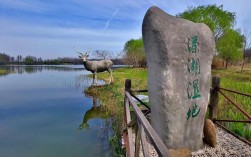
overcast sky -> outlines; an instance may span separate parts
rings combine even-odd
[[[136,39],[141,37],[141,27],[144,15],[149,7],[155,5],[172,15],[183,12],[190,6],[206,5],[211,4],[223,5],[223,9],[232,12],[236,12],[237,20],[236,28],[251,30],[251,0],[0,0],[0,51],[15,57],[20,54],[24,57],[28,55],[32,55],[38,57],[42,57],[43,59],[63,57],[76,57],[75,48],[81,51],[94,50],[107,50],[115,52],[119,52],[123,50],[124,43],[131,39]]]

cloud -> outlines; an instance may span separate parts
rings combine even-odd
[[[48,6],[48,3],[44,3],[43,1],[25,0],[26,1],[14,0],[1,0],[0,5],[1,6],[5,6],[3,7],[19,10],[31,12],[35,12],[39,13],[46,12],[50,10],[52,10],[52,6],[51,8],[49,4]]]
[[[119,10],[120,9],[116,9],[108,21],[106,22],[104,30],[107,30],[110,24],[110,23],[114,17],[118,14]]]
[[[105,32],[101,29],[93,28],[89,28],[81,27],[83,28],[68,27],[46,26],[42,26],[34,24],[29,24],[5,19],[4,22],[0,22],[1,27],[0,32],[0,42],[1,40],[0,50],[4,51],[12,56],[15,56],[21,53],[23,56],[28,55],[40,56],[44,58],[53,58],[69,56],[69,57],[73,57],[76,55],[74,49],[71,47],[75,46],[82,50],[86,50],[87,48],[108,50],[112,51],[117,52],[123,49],[125,42],[132,38],[138,38],[141,34],[136,30],[124,30],[110,29],[105,31]]]
[[[148,8],[154,5],[159,7],[166,12],[172,15],[183,12],[190,6],[206,5],[211,4],[223,5],[225,9],[231,12],[236,12],[237,18],[237,26],[242,28],[243,24],[247,28],[251,28],[251,21],[249,16],[251,12],[249,8],[250,1],[244,0],[237,3],[233,0],[215,0],[207,1],[185,0],[170,0],[166,1],[160,0],[107,0],[103,1],[97,0],[88,1],[78,0],[53,1],[37,0],[27,0],[23,1],[17,0],[0,0],[0,6],[1,10],[0,15],[0,42],[0,52],[12,53],[14,55],[19,54],[39,56],[47,58],[52,58],[66,56],[74,56],[75,53],[72,47],[75,46],[82,50],[89,48],[94,49],[102,49],[116,51],[122,50],[125,42],[133,38],[135,39],[141,37],[141,29],[144,16]]]

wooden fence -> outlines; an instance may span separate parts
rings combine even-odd
[[[251,98],[251,95],[228,89],[220,87],[220,77],[213,77],[212,80],[212,85],[210,98],[209,111],[209,119],[210,119],[215,123],[221,127],[229,133],[240,139],[242,141],[251,146],[251,142],[246,139],[243,138],[231,131],[226,127],[222,124],[219,122],[241,123],[247,123],[251,124],[251,115],[248,113],[243,109],[242,109],[241,105],[238,104],[234,101],[228,96],[224,93],[227,92],[234,93],[240,95]],[[219,108],[219,102],[218,104],[220,94],[234,106],[236,107],[236,109],[240,111],[248,120],[241,120],[223,119],[217,119],[217,116]],[[251,106],[251,101],[250,104]],[[225,112],[227,111],[222,111]]]
[[[146,157],[150,157],[148,143],[147,138],[148,138],[153,146],[160,157],[171,157],[170,153],[166,147],[163,142],[154,130],[148,121],[145,116],[146,114],[150,113],[150,108],[143,102],[136,97],[134,96],[133,92],[147,92],[147,90],[143,90],[135,91],[131,90],[131,80],[127,79],[125,82],[125,98],[123,126],[123,136],[125,143],[127,156],[130,157],[138,157],[140,153],[140,147],[142,146],[143,155]],[[144,115],[143,113],[139,108],[133,99],[133,97],[141,103],[147,108],[147,110]],[[133,110],[134,110],[135,114],[135,118],[131,120],[130,105]],[[135,129],[135,138],[133,138],[133,125]]]
[[[131,80],[127,79],[125,82],[124,119],[123,117],[123,137],[125,142],[126,152],[128,157],[138,157],[140,152],[140,147],[142,146],[143,155],[146,157],[150,157],[149,152],[148,143],[146,139],[146,135],[150,141],[153,146],[160,157],[171,157],[171,155],[168,150],[168,149],[152,127],[148,121],[145,116],[150,113],[150,107],[139,99],[133,94],[136,92],[149,92],[146,90],[131,90]],[[244,96],[251,97],[251,95],[227,89],[220,87],[220,77],[213,77],[211,90],[209,109],[209,118],[215,123],[231,134],[248,144],[251,145],[251,142],[245,139],[234,133],[228,129],[223,125],[219,122],[249,123],[251,125],[251,116],[235,102],[230,98],[222,91],[225,91],[235,93]],[[220,93],[239,110],[249,119],[247,120],[239,120],[217,119],[219,95]],[[144,105],[146,109],[143,113],[139,108],[133,99],[133,98],[137,100],[140,104]],[[133,109],[136,115],[134,119],[131,119],[131,114],[130,109]],[[134,130],[135,134],[135,138],[133,138],[133,127],[135,128]]]

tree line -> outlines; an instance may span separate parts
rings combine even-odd
[[[242,33],[240,29],[234,29],[236,21],[236,17],[235,13],[223,10],[223,5],[218,6],[214,5],[208,5],[206,6],[190,7],[183,12],[176,15],[176,17],[186,19],[192,21],[196,23],[204,23],[211,29],[214,34],[216,45],[216,51],[214,56],[220,58],[223,62],[226,69],[230,63],[238,61],[242,61],[242,69],[245,62],[251,62],[251,44],[249,40],[251,33],[246,30]],[[125,47],[124,45],[125,56],[124,58],[127,64],[131,64],[135,67],[145,67],[146,65],[145,53],[144,46],[142,38],[138,39],[132,39],[126,42]]]
[[[83,62],[80,58],[68,57],[60,57],[56,59],[45,59],[45,60],[40,57],[37,57],[29,55],[24,57],[21,55],[17,55],[17,57],[13,57],[5,53],[0,53],[0,65],[9,64],[16,64],[35,65],[43,65],[41,64],[50,65],[69,64],[82,64]],[[95,57],[96,58],[90,60],[98,60],[103,59],[112,58],[113,63],[117,65],[120,64],[124,64],[123,60],[120,58],[118,57],[122,54],[115,54],[109,51],[105,50],[95,50],[93,53]]]
[[[17,57],[14,57],[9,55],[5,53],[0,53],[0,65],[7,64],[23,64],[30,65],[43,64],[52,63],[55,61],[53,60],[44,60],[40,57],[37,57],[29,55],[24,57],[21,55],[17,55]]]

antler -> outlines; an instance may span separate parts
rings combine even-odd
[[[84,54],[89,55],[90,51],[89,51]]]
[[[81,55],[82,57],[83,55],[83,54],[79,52],[75,52]]]
[[[76,49],[75,49],[76,53],[80,54],[82,56],[84,55],[81,53]]]

